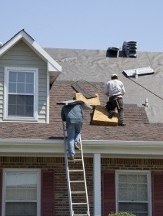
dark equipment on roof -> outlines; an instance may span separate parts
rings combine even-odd
[[[119,48],[115,47],[108,47],[106,54],[106,57],[118,57],[119,53]]]
[[[135,41],[130,41],[128,42],[124,41],[122,48],[123,51],[126,57],[132,58],[136,58],[137,56],[137,42]]]

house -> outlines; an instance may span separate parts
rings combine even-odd
[[[112,73],[117,73],[119,78],[125,84],[126,92],[124,97],[125,109],[125,127],[115,126],[97,125],[91,123],[92,110],[85,110],[85,118],[82,131],[82,138],[91,215],[98,216],[107,216],[109,212],[130,211],[139,216],[162,216],[163,208],[163,132],[163,98],[162,94],[163,72],[163,52],[137,52],[137,58],[119,57],[106,58],[106,51],[96,50],[90,50],[42,48],[25,30],[21,30],[0,47],[0,167],[0,216],[10,215],[65,216],[69,215],[68,193],[64,160],[64,146],[62,122],[60,116],[61,106],[57,105],[57,101],[70,100],[76,92],[72,87],[75,82],[85,91],[99,96],[101,106],[105,106],[107,99],[103,93],[103,85],[110,77]],[[132,77],[125,77],[123,70],[142,68],[151,66],[155,73]]]

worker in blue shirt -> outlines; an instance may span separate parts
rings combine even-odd
[[[82,124],[83,126],[83,120],[84,116],[83,105],[79,103],[75,103],[77,104],[71,104],[65,105],[62,107],[61,114],[62,121],[65,121],[66,123],[67,137],[68,153],[69,151],[70,160],[74,160],[75,153],[75,149],[81,150],[79,149],[81,148],[77,145],[80,143]]]

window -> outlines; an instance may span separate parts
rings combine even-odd
[[[38,170],[19,170],[11,169],[9,170],[4,170],[4,175],[3,196],[4,200],[3,205],[3,210],[2,215],[5,216],[12,216],[39,216],[40,214],[40,171]]]
[[[151,190],[150,183],[151,185],[150,178],[150,172],[126,171],[117,171],[116,174],[116,195],[117,199],[116,206],[117,212],[124,211],[132,213],[138,216],[150,216],[151,214],[151,209],[150,211],[151,205]]]
[[[5,68],[5,85],[4,110],[4,119],[14,119],[18,120],[27,119],[36,119],[37,117],[37,94],[38,88],[37,90],[38,71],[37,69],[23,68]]]

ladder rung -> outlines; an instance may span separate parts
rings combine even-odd
[[[91,214],[74,214],[74,216],[89,216]]]
[[[85,181],[83,180],[73,180],[69,182],[73,183],[83,183]]]
[[[87,203],[72,203],[72,205],[87,205]]]
[[[80,158],[76,158],[72,160],[70,159],[68,159],[69,162],[73,162],[82,161],[82,159]]]
[[[80,158],[75,158],[74,161],[82,161],[82,159]]]
[[[82,161],[83,160],[78,158],[73,160],[68,159],[69,162],[73,162],[73,163],[78,161]]]
[[[87,192],[83,191],[73,191],[70,193],[75,194],[85,194]]]
[[[83,172],[83,170],[69,170],[69,172]]]

